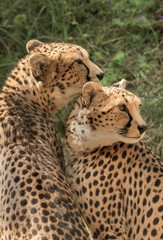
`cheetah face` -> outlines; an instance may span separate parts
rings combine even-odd
[[[83,109],[79,113],[79,118],[83,118],[84,115],[86,115],[86,122],[89,123],[89,133],[93,140],[101,142],[105,145],[111,144],[115,142],[121,141],[127,143],[133,143],[137,142],[144,137],[145,131],[147,127],[145,123],[140,114],[139,107],[141,103],[139,98],[132,93],[122,88],[125,82],[123,79],[119,84],[117,82],[116,86],[106,87],[102,87],[97,84],[93,83],[87,83],[83,88],[82,96],[81,100],[82,100]]]
[[[103,74],[102,70],[95,65],[90,59],[87,51],[81,47],[75,45],[62,43],[58,43],[44,44],[40,42],[35,40],[31,40],[27,45],[27,49],[30,54],[29,63],[32,75],[35,82],[39,87],[40,91],[45,92],[49,95],[51,99],[55,98],[55,102],[58,101],[59,108],[67,104],[73,97],[77,96],[81,93],[82,87],[86,82],[93,81],[98,83],[103,78]]]

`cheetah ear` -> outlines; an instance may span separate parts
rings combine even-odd
[[[126,81],[127,80],[123,79],[122,80],[118,82],[113,84],[112,86],[125,89],[126,85]]]
[[[83,107],[84,107],[88,108],[90,105],[92,101],[92,100],[95,96],[97,92],[101,91],[101,92],[103,91],[101,87],[98,83],[90,82],[86,83],[83,87],[82,91],[82,95],[81,98]]]
[[[26,49],[28,53],[34,49],[35,48],[42,45],[43,43],[40,41],[33,39],[34,40],[29,40],[31,41],[27,42],[26,47]]]
[[[47,75],[49,64],[50,66],[50,61],[49,57],[43,54],[41,54],[37,53],[30,56],[29,61],[30,68],[34,77],[37,81],[41,81],[41,82],[45,81],[46,73]]]

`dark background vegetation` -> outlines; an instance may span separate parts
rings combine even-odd
[[[1,86],[7,75],[20,58],[26,54],[25,44],[31,39],[36,39],[47,42],[68,42],[80,45],[86,48],[89,52],[93,61],[106,72],[103,81],[103,85],[109,85],[124,78],[128,81],[128,89],[137,94],[142,100],[142,113],[148,125],[147,137],[147,141],[154,151],[163,156],[163,69],[161,65],[163,50],[163,7],[160,0],[69,0],[0,0],[0,82]],[[58,129],[62,137],[64,134],[64,128],[65,118],[70,108],[65,108],[58,116],[55,120]]]

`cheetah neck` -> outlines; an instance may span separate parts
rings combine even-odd
[[[82,110],[80,110],[76,116],[75,118],[73,114],[73,119],[72,121],[70,117],[70,123],[67,128],[67,145],[69,149],[70,146],[70,151],[68,148],[69,152],[74,154],[85,153],[92,151],[97,148],[107,146],[105,145],[110,146],[116,142],[118,142],[117,141],[116,137],[114,140],[114,136],[111,130],[108,133],[106,137],[106,133],[104,138],[104,131],[102,134],[102,130],[100,131],[96,131],[93,129],[91,127],[88,123],[88,119],[89,111],[85,109]]]
[[[41,114],[44,113],[43,115],[48,117],[53,118],[56,108],[55,110],[55,105],[50,102],[48,98],[48,94],[43,92],[42,88],[42,84],[41,82],[37,82],[32,75],[29,68],[28,67],[24,67],[27,63],[26,64],[27,60],[26,58],[21,60],[15,68],[10,74],[2,90],[2,92],[1,96],[8,102],[10,102],[11,107],[18,107],[21,111],[21,108],[24,112],[24,108],[26,108],[26,112],[27,114],[36,112]]]
[[[29,70],[27,68],[23,70],[23,66],[22,62],[19,62],[16,68],[12,71],[7,80],[4,86],[0,95],[0,122],[1,120],[0,129],[0,148],[4,143],[4,142],[12,144],[23,144],[23,142],[28,142],[32,143],[37,141],[40,142],[44,142],[44,144],[48,144],[49,149],[50,149],[49,145],[53,146],[55,132],[52,112],[49,111],[48,104],[49,104],[39,91],[38,86],[33,83],[31,87],[31,84]],[[45,132],[49,136],[47,141],[44,137]],[[40,135],[44,136],[41,140]],[[18,73],[16,78],[16,70]],[[45,130],[44,126],[48,126]]]

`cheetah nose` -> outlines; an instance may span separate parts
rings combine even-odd
[[[141,135],[144,131],[145,133],[145,131],[147,128],[147,126],[145,125],[138,125],[138,129]]]
[[[102,80],[104,76],[104,73],[102,72],[96,75],[99,80]]]

